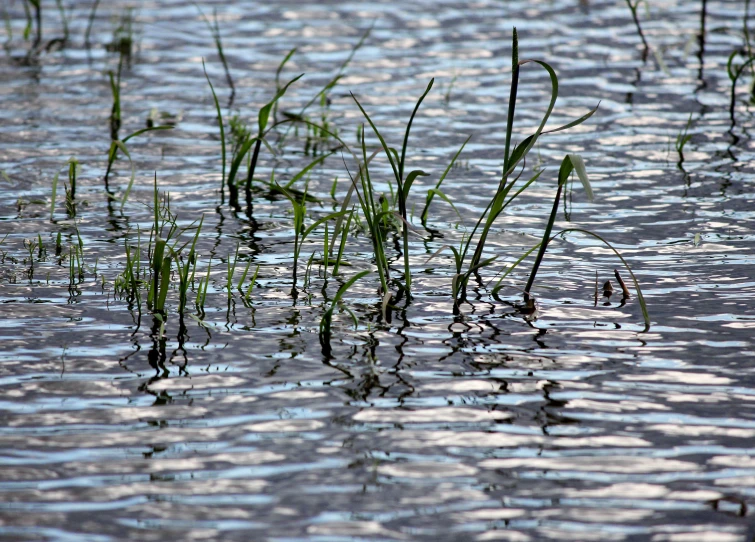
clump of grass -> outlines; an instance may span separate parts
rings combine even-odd
[[[485,244],[496,219],[508,206],[517,197],[541,176],[544,170],[540,170],[524,183],[517,185],[522,173],[511,179],[519,163],[524,161],[527,155],[542,134],[565,130],[582,123],[593,115],[597,107],[578,119],[555,129],[543,130],[554,107],[558,94],[558,79],[553,69],[547,63],[537,60],[519,60],[518,37],[514,28],[512,55],[512,75],[505,141],[503,173],[496,192],[470,234],[464,237],[458,250],[453,248],[457,272],[453,280],[453,290],[456,306],[464,300],[467,283],[472,274],[477,274],[483,268],[491,264],[498,256],[484,258]],[[516,106],[520,66],[533,62],[542,67],[549,75],[551,82],[551,98],[548,108],[535,132],[524,139],[511,150],[514,117]],[[588,199],[592,201],[592,191],[582,157],[568,153],[561,162],[554,201],[541,242],[531,249],[506,271],[498,283],[535,250],[539,250],[524,290],[525,302],[530,302],[534,283],[549,242],[553,239],[551,235],[563,189],[570,175],[575,172],[584,186]],[[646,306],[637,281],[628,265],[608,242],[596,234],[579,229],[571,229],[560,232],[576,231],[585,232],[601,240],[619,256],[634,279],[647,330],[650,322]],[[474,253],[463,271],[468,252],[476,238]]]
[[[114,282],[116,295],[126,298],[131,308],[135,305],[141,316],[142,288],[146,288],[146,301],[148,309],[161,324],[166,321],[168,313],[166,304],[169,292],[174,287],[173,278],[178,277],[178,314],[181,319],[187,305],[188,291],[192,283],[197,263],[196,247],[202,228],[204,217],[183,228],[178,227],[176,215],[171,212],[169,194],[164,194],[161,201],[155,174],[153,193],[153,222],[147,243],[147,263],[142,267],[142,253],[141,230],[137,228],[137,246],[132,246],[127,240],[125,244],[126,267]],[[189,240],[182,243],[181,235],[193,230],[195,235]],[[176,273],[172,273],[174,264]]]
[[[162,229],[160,221],[160,205],[157,184],[157,176],[155,176],[153,206],[154,204],[154,223],[150,243],[150,264],[151,278],[147,298],[148,309],[163,316],[165,315],[164,307],[170,282],[170,277],[172,261],[172,256],[166,253],[167,240],[160,235]],[[169,228],[166,238],[170,239],[173,229]],[[166,201],[166,210],[169,214],[169,205]]]
[[[69,217],[76,217],[76,193],[77,179],[79,168],[79,162],[75,157],[71,157],[68,162],[68,183],[64,185],[66,194],[66,207]]]
[[[125,296],[130,308],[136,305],[139,315],[141,315],[141,293],[140,289],[141,275],[141,236],[139,231],[137,247],[132,247],[126,240],[125,247],[126,266],[122,273],[117,276],[114,282],[114,290],[116,295]]]
[[[79,245],[74,244],[69,246],[69,290],[74,291],[77,285],[83,281],[84,277],[83,252]]]
[[[292,293],[296,291],[298,263],[302,246],[306,239],[315,229],[331,220],[337,219],[347,214],[347,211],[339,211],[331,213],[314,221],[311,225],[305,226],[306,215],[307,211],[306,204],[306,192],[300,200],[295,197],[284,188],[279,186],[279,190],[289,201],[292,207],[294,219],[294,247],[292,271]]]
[[[234,134],[239,139],[234,142],[234,150],[227,179],[226,174],[227,155],[226,134],[222,113],[214,87],[210,79],[203,60],[203,69],[211,91],[217,115],[220,134],[222,167],[221,194],[223,194],[227,185],[230,195],[231,203],[235,204],[238,192],[236,177],[245,158],[251,151],[251,157],[249,158],[246,185],[247,199],[250,203],[252,183],[262,144],[265,144],[272,154],[276,153],[265,138],[275,123],[269,129],[268,125],[273,106],[283,97],[290,86],[301,78],[304,74],[299,75],[278,89],[273,98],[259,110],[257,118],[258,129],[256,135],[252,136],[250,131],[246,127],[239,129],[238,123]]]
[[[539,171],[527,181],[520,185],[512,195],[512,191],[521,177],[521,173],[512,179],[510,178],[520,162],[524,160],[542,133],[561,131],[580,124],[589,118],[596,111],[597,107],[579,119],[558,128],[544,131],[544,127],[554,107],[558,94],[558,79],[553,69],[547,63],[537,60],[519,60],[518,43],[518,35],[514,28],[512,47],[512,80],[509,100],[505,140],[503,173],[495,194],[464,243],[457,260],[457,271],[460,287],[458,291],[463,299],[467,283],[471,274],[493,262],[497,257],[483,259],[484,247],[495,221],[513,200],[517,197],[541,176],[543,170]],[[518,88],[520,66],[534,62],[545,69],[551,79],[551,101],[535,133],[527,137],[511,150],[512,135]],[[465,272],[462,272],[460,264],[464,262],[479,229],[480,231],[473,254]],[[557,190],[560,197],[561,184]],[[586,176],[579,176],[584,181]]]
[[[28,253],[28,258],[25,259],[29,266],[27,273],[27,275],[30,282],[33,278],[34,272],[34,254],[40,245],[41,241],[41,236],[39,239],[27,238],[23,239],[23,245]]]
[[[68,182],[64,184],[66,211],[70,219],[76,216],[76,199],[77,179],[80,168],[78,160],[74,157],[70,157],[67,163]],[[54,216],[60,170],[54,176],[52,183],[51,198],[50,221],[54,221]]]
[[[411,274],[409,256],[409,243],[408,238],[410,225],[407,213],[407,201],[411,187],[418,176],[424,176],[429,175],[422,170],[414,170],[405,176],[405,166],[406,154],[411,128],[415,117],[422,103],[432,88],[435,79],[431,79],[424,92],[418,100],[410,117],[405,130],[400,157],[395,150],[390,148],[369,116],[356,97],[352,93],[352,97],[380,142],[382,148],[390,163],[396,184],[395,199],[398,206],[398,216],[403,223],[402,228],[404,271],[404,282],[403,286],[407,292],[411,292]],[[365,171],[368,163],[365,159]]]
[[[181,250],[172,250],[176,264],[179,280],[179,298],[178,312],[181,317],[186,309],[188,290],[195,271],[197,258],[196,253],[196,245],[200,235],[204,219],[203,215],[198,225],[187,255],[183,258]],[[189,274],[191,270],[191,278]]]

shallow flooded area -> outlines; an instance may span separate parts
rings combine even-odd
[[[11,540],[187,540],[364,541],[425,540],[746,542],[755,539],[755,100],[754,95],[755,6],[744,0],[654,1],[597,0],[350,2],[41,1],[7,0],[0,9],[0,171],[0,538]],[[522,175],[508,197],[536,178],[491,224],[476,264],[473,256],[485,224],[474,226],[495,199],[504,168],[547,114],[555,82],[540,63],[511,64],[515,27],[519,61],[542,60],[558,74],[558,98],[542,133],[507,179]],[[518,78],[513,133],[507,136],[512,81]],[[551,216],[549,241],[532,286],[529,282]],[[434,82],[415,114],[403,159],[405,127],[432,78]],[[566,131],[545,133],[591,113]],[[474,236],[460,268],[455,257]],[[574,170],[559,181],[567,155]],[[581,184],[580,156],[590,181]],[[630,292],[624,296],[615,269]]]

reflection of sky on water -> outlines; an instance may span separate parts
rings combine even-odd
[[[181,117],[175,130],[136,137],[130,146],[138,179],[122,213],[107,199],[102,182],[111,100],[106,72],[117,68],[117,57],[104,49],[123,3],[100,5],[89,51],[81,44],[92,3],[66,3],[72,42],[29,63],[25,58],[23,5],[17,0],[8,6],[15,38],[0,58],[0,167],[10,178],[0,181],[0,278],[0,534],[12,538],[97,540],[175,538],[338,540],[745,540],[754,497],[753,340],[753,173],[752,112],[741,102],[731,122],[726,60],[741,45],[742,2],[708,0],[704,49],[700,63],[700,2],[664,0],[638,12],[653,52],[643,64],[640,42],[625,3],[618,1],[493,2],[385,2],[201,4],[206,14],[215,7],[237,94],[231,112],[250,119],[272,92],[277,64],[292,47],[298,48],[283,76],[307,75],[287,93],[282,109],[295,111],[331,78],[365,30],[374,23],[373,32],[332,93],[329,118],[351,142],[361,119],[347,91],[354,91],[393,145],[399,146],[402,125],[431,76],[437,79],[413,126],[407,166],[432,173],[417,182],[416,218],[430,187],[469,133],[473,137],[443,186],[469,226],[489,201],[501,168],[510,64],[511,26],[519,30],[522,58],[544,58],[559,72],[561,94],[549,126],[563,124],[601,103],[593,119],[567,132],[543,136],[527,166],[547,169],[540,181],[503,216],[486,252],[500,256],[482,285],[539,240],[559,161],[567,151],[583,155],[597,196],[591,204],[576,182],[566,190],[555,228],[584,227],[607,237],[632,265],[642,284],[655,325],[645,334],[636,300],[593,299],[596,270],[603,285],[620,262],[594,238],[572,232],[552,242],[538,277],[536,316],[525,321],[517,310],[526,270],[508,276],[498,300],[477,289],[457,317],[448,298],[454,268],[449,250],[426,262],[444,244],[457,244],[465,231],[452,208],[435,198],[427,234],[410,240],[415,296],[408,308],[402,298],[384,325],[374,284],[359,281],[345,296],[360,320],[356,332],[347,314],[338,316],[329,354],[318,342],[318,321],[339,284],[316,271],[294,308],[290,297],[291,215],[284,200],[256,196],[253,220],[218,203],[219,151],[216,118],[201,66],[203,57],[224,106],[230,94],[207,28],[190,3],[144,2],[135,7],[135,54],[123,73],[123,135],[143,127],[152,108]],[[205,232],[198,245],[201,269],[215,262],[204,322],[170,315],[164,338],[147,312],[140,317],[112,295],[112,282],[124,264],[123,240],[150,229],[153,172],[184,227],[204,212]],[[54,224],[48,220],[51,178],[72,154],[82,163],[77,196],[82,202],[76,222],[91,267],[95,256],[109,286],[89,275],[69,289],[68,266],[56,264],[52,233],[62,232],[64,248],[78,239],[59,195]],[[529,64],[522,71],[515,139],[537,124],[548,95],[544,72]],[[239,242],[242,260],[263,265],[249,305],[223,291],[228,256]],[[342,162],[334,157],[313,172],[309,190],[323,201],[309,205],[314,217],[336,208],[328,195],[335,176],[339,202],[348,188]],[[303,140],[293,138],[276,161],[264,155],[259,174],[287,181],[312,159],[301,156]],[[349,241],[347,276],[369,264],[370,244],[363,234]],[[35,263],[31,280],[22,240],[39,235],[48,247],[48,259]],[[107,188],[120,195],[129,181],[128,163],[118,161]],[[46,39],[60,35],[59,14],[51,9],[44,17]],[[378,190],[387,191],[388,165],[378,157],[373,170]],[[691,115],[691,139],[680,156],[674,144]],[[321,247],[322,233],[316,232],[304,258]]]

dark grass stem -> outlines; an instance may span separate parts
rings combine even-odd
[[[638,34],[642,42],[643,46],[642,60],[646,63],[650,48],[643,31],[640,23],[637,11],[640,3],[643,0],[635,0],[634,5],[631,0],[625,0],[628,7],[629,7],[632,17],[634,23]]]
[[[88,48],[91,44],[90,38],[92,29],[95,19],[97,10],[99,6],[101,0],[95,0],[93,4],[88,18],[88,22],[85,34],[85,44]]]
[[[204,20],[209,29],[216,46],[220,60],[224,68],[226,80],[231,90],[227,107],[230,109],[234,101],[236,92],[235,87],[224,52],[222,42],[216,10],[213,10],[213,17],[212,21],[207,17],[198,5],[194,3],[195,6]]]

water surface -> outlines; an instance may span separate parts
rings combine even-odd
[[[428,226],[410,244],[414,299],[400,301],[384,323],[374,274],[350,287],[345,299],[359,320],[356,331],[348,314],[337,315],[329,350],[317,339],[320,320],[342,281],[315,270],[303,288],[304,262],[322,247],[322,229],[303,250],[298,298],[291,297],[292,213],[286,200],[256,193],[251,217],[220,202],[221,165],[217,119],[202,67],[203,57],[226,115],[230,91],[209,30],[193,5],[172,0],[133,5],[134,50],[122,71],[122,136],[143,127],[152,108],[178,117],[175,130],[143,135],[129,143],[138,179],[122,212],[107,196],[104,180],[112,100],[107,71],[117,69],[119,54],[106,50],[129,3],[104,2],[97,12],[88,49],[83,42],[91,3],[64,2],[70,19],[68,43],[29,57],[21,1],[6,6],[13,35],[0,59],[0,191],[0,257],[0,410],[0,537],[24,540],[220,539],[227,540],[498,540],[751,541],[755,474],[755,277],[753,115],[746,101],[750,77],[742,78],[732,121],[726,64],[731,52],[743,47],[744,2],[664,0],[637,11],[652,51],[646,58],[629,10],[622,1],[437,2],[199,3],[207,15],[215,9],[236,92],[230,112],[256,124],[256,112],[274,93],[276,67],[292,47],[298,48],[281,78],[307,73],[286,95],[280,109],[296,111],[333,77],[367,28],[375,27],[331,94],[328,119],[351,144],[362,119],[349,94],[354,91],[393,146],[400,146],[403,126],[431,77],[437,80],[414,123],[407,167],[432,173],[413,187],[416,219],[425,197],[468,134],[472,139],[443,186],[465,220],[436,197]],[[546,60],[560,73],[560,95],[551,125],[563,124],[601,103],[591,120],[569,131],[542,137],[527,166],[547,170],[498,222],[486,252],[500,260],[484,273],[483,285],[540,239],[550,209],[560,161],[567,152],[583,155],[597,198],[591,203],[575,181],[557,217],[556,229],[587,228],[606,237],[625,256],[640,280],[653,323],[646,333],[637,300],[593,299],[596,271],[601,285],[621,263],[595,239],[572,232],[551,244],[538,277],[536,319],[516,311],[529,266],[518,269],[496,300],[485,287],[473,288],[459,315],[452,313],[453,258],[448,250],[426,263],[439,248],[458,241],[494,193],[502,164],[513,26],[519,31],[521,57]],[[204,213],[199,269],[214,261],[204,320],[178,319],[173,291],[164,333],[150,315],[114,297],[113,282],[125,265],[124,242],[151,228],[152,179],[155,173],[183,227]],[[337,153],[309,176],[311,217],[336,210],[349,188],[344,165]],[[529,64],[523,68],[517,123],[519,140],[532,132],[551,92],[546,73]],[[52,178],[72,155],[81,162],[76,222],[67,217],[59,188],[54,222],[49,221]],[[287,180],[308,163],[303,129],[275,159],[263,150],[259,175]],[[224,291],[227,264],[239,243],[242,262],[262,266],[250,304]],[[88,268],[83,281],[70,285],[68,264],[55,257],[55,236],[61,231],[64,248],[77,242],[78,227]],[[365,234],[349,239],[345,277],[373,266]],[[122,195],[130,175],[128,160],[118,160],[106,189]],[[59,14],[51,7],[44,17],[44,43],[63,34]],[[34,255],[33,275],[24,241],[41,235],[47,256]],[[391,170],[377,158],[372,175],[386,193]],[[690,139],[680,157],[674,144],[691,117]]]

